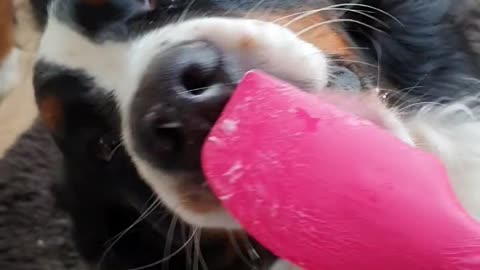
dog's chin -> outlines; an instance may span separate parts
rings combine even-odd
[[[172,209],[174,213],[188,223],[194,226],[206,228],[235,230],[240,229],[240,225],[235,220],[222,206],[220,202],[210,189],[205,179],[199,175],[191,177],[199,177],[192,181],[188,181],[183,184],[177,186],[177,190],[172,190],[172,196],[179,198],[179,203],[177,209]]]
[[[180,173],[174,174],[165,172],[154,168],[144,161],[137,158],[133,158],[139,172],[144,179],[151,187],[163,204],[175,215],[188,224],[195,227],[213,229],[241,230],[241,226],[221,205],[220,201],[216,198],[201,174],[196,174]]]
[[[238,230],[242,229],[239,223],[224,209],[219,206],[218,208],[205,212],[200,212],[196,210],[191,208],[187,206],[182,206],[172,211],[176,215],[182,220],[188,224],[192,226],[200,228],[213,229]]]

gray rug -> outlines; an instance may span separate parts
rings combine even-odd
[[[9,150],[4,158],[0,160],[0,269],[5,270],[82,270],[87,269],[81,262],[73,247],[70,237],[71,226],[66,215],[57,209],[51,191],[52,184],[58,179],[61,172],[61,156],[48,134],[42,125],[37,121],[29,131],[22,135],[13,147]]]

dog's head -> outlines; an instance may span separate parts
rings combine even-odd
[[[36,98],[43,119],[74,170],[91,171],[97,173],[107,170],[103,185],[123,185],[135,192],[131,182],[146,181],[166,206],[183,220],[195,226],[219,228],[236,228],[237,224],[222,208],[205,183],[200,164],[200,152],[205,138],[242,75],[250,69],[261,69],[311,92],[328,88],[340,89],[341,95],[334,94],[335,102],[350,106],[353,111],[369,118],[407,140],[408,136],[392,111],[385,107],[378,92],[377,71],[363,52],[352,40],[343,23],[352,22],[371,30],[381,32],[385,23],[398,24],[395,18],[370,6],[358,4],[334,4],[329,1],[300,1],[150,0],[62,0],[51,3],[49,18],[41,44],[35,77]],[[363,20],[347,19],[345,13],[352,13]]]

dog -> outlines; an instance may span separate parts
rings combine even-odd
[[[87,263],[94,269],[256,269],[287,269],[294,267],[281,261],[242,231],[240,225],[225,211],[206,185],[200,164],[200,151],[205,138],[244,73],[251,69],[260,69],[315,94],[322,95],[337,105],[374,122],[408,144],[433,153],[445,164],[458,198],[472,216],[480,218],[480,129],[478,114],[479,67],[476,46],[463,29],[465,21],[457,19],[464,13],[458,11],[463,2],[449,0],[419,1],[409,0],[313,1],[242,0],[60,0],[51,2],[32,0],[39,16],[45,24],[34,73],[35,95],[42,123],[63,155],[61,179],[54,188],[59,205],[68,212],[73,223],[75,245]]]

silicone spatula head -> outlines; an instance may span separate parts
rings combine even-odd
[[[277,255],[301,267],[311,270],[338,270],[473,269],[480,269],[480,226],[459,205],[450,187],[446,171],[435,157],[405,144],[386,131],[368,121],[341,110],[321,99],[259,72],[249,72],[241,83],[206,141],[203,152],[204,171],[212,188],[227,209],[251,235]]]

